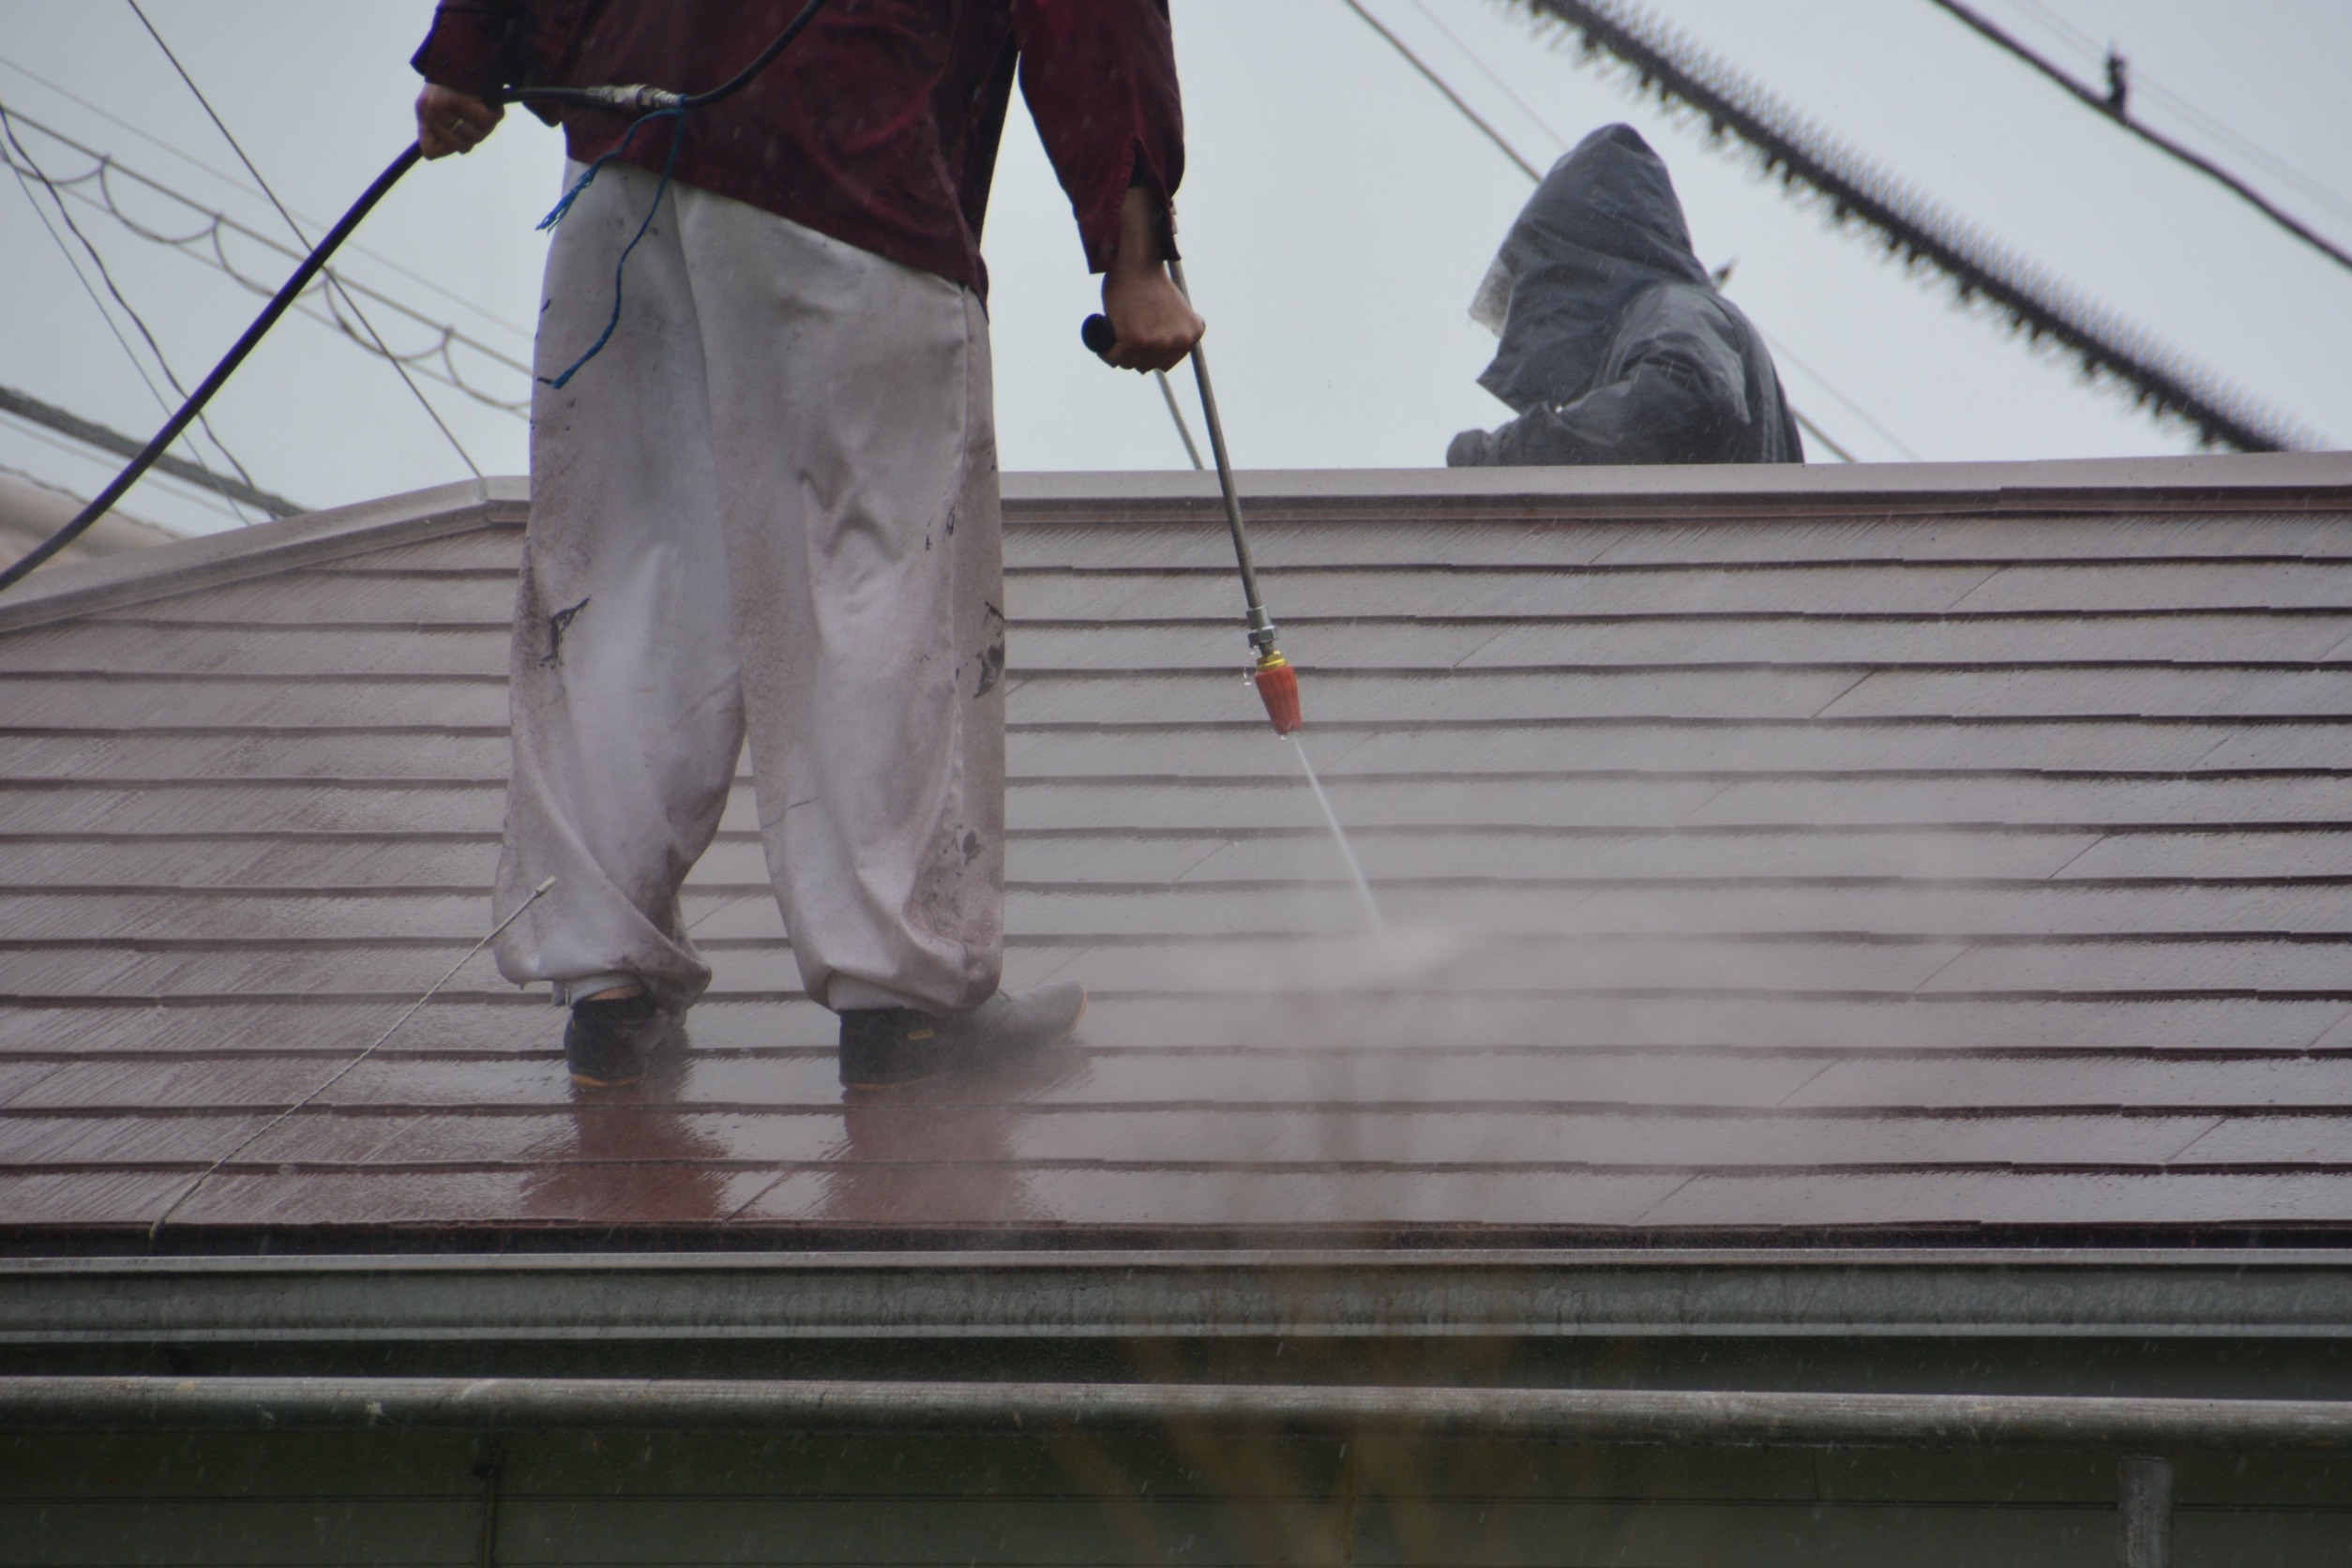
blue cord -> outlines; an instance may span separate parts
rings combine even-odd
[[[652,121],[664,118],[679,119],[652,202],[635,234],[624,249],[616,264],[612,312],[603,331],[593,345],[556,378],[538,378],[542,383],[559,390],[607,345],[620,320],[623,297],[623,278],[628,257],[649,229],[668,187],[684,137],[684,109],[666,109],[649,113],[633,122],[615,149],[595,159],[536,228],[542,232],[559,224],[605,164],[625,155],[638,131]]]

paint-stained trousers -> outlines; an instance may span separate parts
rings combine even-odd
[[[499,969],[512,982],[553,981],[559,1001],[638,978],[672,1008],[693,1001],[711,981],[682,921],[679,887],[716,834],[747,741],[761,845],[807,991],[834,1009],[900,1004],[951,1012],[979,1003],[996,989],[1002,957],[1003,737],[1002,563],[987,321],[973,294],[738,202],[673,184],[627,264],[624,301],[609,343],[561,390],[539,384],[533,413],[533,497],[511,654],[512,772],[496,897],[502,918],[550,875],[554,886],[499,939]],[[608,164],[553,234],[537,339],[537,374],[553,377],[594,342],[612,314],[614,264],[653,199],[653,174]]]

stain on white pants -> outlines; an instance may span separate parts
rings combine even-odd
[[[977,1005],[996,989],[1002,963],[1003,719],[1001,535],[986,317],[972,292],[732,200],[673,184],[627,265],[624,306],[609,344],[561,390],[539,384],[533,414],[533,501],[511,650],[513,765],[496,898],[502,917],[550,875],[556,885],[498,942],[501,973],[569,990],[636,975],[673,1007],[701,995],[711,978],[681,924],[678,888],[714,837],[747,742],[764,859],[808,994],[836,1007],[900,1002],[943,1012]],[[591,344],[611,318],[614,263],[653,198],[653,174],[608,164],[553,234],[537,341],[537,374],[554,376]]]

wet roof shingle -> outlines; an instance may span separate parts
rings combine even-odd
[[[1012,766],[1008,984],[1080,977],[1097,993],[1077,1050],[1018,1078],[847,1104],[834,1081],[830,1017],[802,999],[741,791],[685,902],[718,977],[682,1054],[634,1097],[575,1098],[560,1064],[561,1015],[475,960],[371,1058],[295,1116],[271,1121],[340,1070],[484,932],[503,796],[505,637],[522,505],[430,497],[72,569],[0,638],[0,1234],[18,1250],[131,1241],[177,1199],[167,1246],[522,1241],[1161,1240],[2026,1237],[2352,1229],[2352,463],[2307,459],[2142,463],[2112,481],[2000,465],[1881,475],[1669,474],[1535,481],[1436,475],[1259,479],[1253,536],[1288,652],[1304,667],[1309,745],[1392,924],[1371,938],[1312,802],[1245,686],[1224,527],[1191,480],[1029,480],[1009,504]]]

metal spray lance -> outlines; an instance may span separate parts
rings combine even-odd
[[[1248,641],[1257,656],[1252,678],[1277,735],[1288,736],[1302,727],[1303,720],[1297,671],[1276,648],[1277,628],[1267,611],[1256,580],[1242,511],[1210,374],[1201,347],[1196,343],[1190,354],[1220,484],[1225,509],[1246,602]],[[1082,323],[1081,340],[1099,356],[1116,345],[1115,331],[1107,317],[1095,313]],[[1190,298],[1181,262],[1169,261],[1170,274],[1179,290]]]

